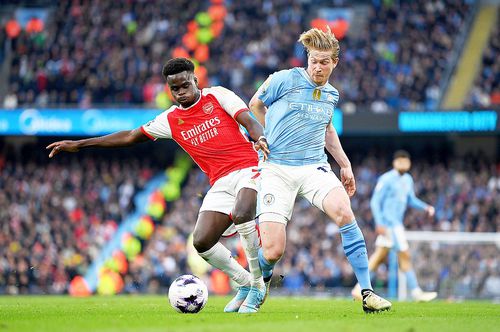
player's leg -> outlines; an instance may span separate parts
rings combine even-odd
[[[251,280],[251,288],[245,287],[240,289],[236,295],[226,306],[224,312],[240,312],[245,313],[248,302],[256,304],[250,306],[250,312],[256,312],[251,308],[260,306],[263,301],[263,294],[265,294],[265,287],[258,259],[258,253],[260,246],[260,241],[256,227],[255,218],[256,199],[257,193],[254,189],[242,188],[238,193],[236,203],[232,213],[233,221],[237,230],[240,235],[242,243],[249,265]],[[242,305],[246,308],[241,309]]]
[[[349,198],[343,187],[334,187],[327,195],[323,201],[323,207],[328,216],[339,226],[344,250],[345,254],[353,269],[357,279],[362,289],[363,305],[364,312],[376,312],[390,309],[391,303],[384,299],[374,293],[371,285],[366,246],[363,235],[356,221],[350,205]]]
[[[390,248],[377,246],[374,252],[370,257],[368,263],[368,268],[370,272],[375,271],[376,271],[379,265],[383,262],[384,262],[389,252]],[[358,282],[352,290],[351,293],[354,299],[358,300],[362,300],[361,287],[359,283]]]
[[[298,192],[298,187],[294,180],[294,167],[288,167],[277,165],[264,163],[261,170],[260,187],[258,195],[257,213],[259,217],[259,228],[262,247],[259,252],[259,260],[264,280],[268,286],[272,276],[274,266],[280,259],[284,253],[286,241],[286,224],[290,219],[292,214],[294,202]]]
[[[257,187],[256,181],[259,175],[257,169],[248,168],[240,171],[241,175],[236,188],[236,199],[232,214],[232,218],[236,228],[241,237],[242,242],[249,265],[250,273],[252,277],[251,286],[263,289],[264,285],[262,274],[258,259],[258,252],[260,248],[260,241],[255,221],[257,198]]]
[[[259,223],[259,229],[262,241],[262,246],[261,251],[258,252],[258,263],[263,265],[268,274],[266,287],[252,287],[249,294],[240,308],[239,313],[255,313],[264,302],[267,296],[270,279],[272,275],[272,270],[277,261],[280,259],[283,254],[285,246],[285,225],[280,223],[268,222]]]
[[[258,253],[258,259],[266,286],[264,294],[257,294],[263,304],[268,293],[274,266],[280,259],[284,253],[286,241],[286,233],[285,228],[287,222],[291,216],[293,205],[297,191],[288,184],[289,180],[285,170],[278,165],[266,164],[261,168],[260,189],[258,194],[257,207],[259,218],[259,227],[261,243],[261,247]],[[248,297],[239,312],[256,312],[258,306],[254,307],[255,301]]]
[[[193,244],[199,255],[207,261],[211,265],[227,274],[231,279],[241,286],[250,286],[250,275],[232,256],[231,252],[219,242],[221,236],[231,223],[229,216],[220,212],[210,211],[203,211],[199,213],[193,236]]]
[[[368,265],[369,269],[370,272],[375,271],[376,271],[379,266],[385,261],[388,255],[390,249],[386,247],[376,247],[375,251],[369,259]]]
[[[259,222],[259,229],[262,242],[262,247],[259,253],[259,260],[262,267],[263,275],[267,283],[271,279],[274,266],[281,258],[283,256],[286,245],[286,225],[283,217],[276,215],[269,215],[265,214],[261,217],[262,221]],[[281,219],[281,221],[275,220],[277,219]]]
[[[358,226],[352,211],[349,198],[341,183],[333,172],[328,164],[318,166],[304,167],[304,172],[302,179],[301,191],[299,193],[324,212],[339,226],[344,250],[345,254],[353,269],[357,279],[362,289],[363,303],[363,308],[365,312],[371,312],[385,310],[391,308],[391,303],[375,294],[372,289],[368,267],[368,259],[365,241],[362,233]]]
[[[425,292],[419,287],[416,275],[412,267],[410,254],[408,250],[398,252],[399,267],[403,273],[405,273],[407,284],[413,299],[419,302],[428,302],[434,300],[437,296],[437,292]]]

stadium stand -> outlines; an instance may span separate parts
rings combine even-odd
[[[0,237],[0,292],[8,294],[45,293],[66,293],[68,284],[75,275],[83,273],[102,247],[114,232],[121,221],[133,208],[132,197],[157,170],[149,162],[147,158],[127,158],[126,162],[115,154],[113,159],[88,154],[63,158],[49,162],[33,158],[14,159],[11,155],[2,153],[0,160],[0,218],[1,222]]]
[[[498,23],[491,35],[488,46],[485,50],[483,55],[481,68],[471,90],[466,106],[471,107],[487,108],[500,105],[500,61],[498,55],[500,52],[500,26]]]
[[[6,221],[0,231],[0,292],[9,294],[28,293],[66,293],[69,281],[77,274],[82,275],[105,241],[111,236],[122,219],[133,208],[130,204],[132,197],[158,169],[153,162],[140,156],[125,159],[119,155],[111,159],[108,154],[99,153],[95,155],[69,155],[47,162],[43,158],[23,160],[8,158],[4,153],[0,165],[0,186],[5,189],[0,193],[1,219]],[[422,213],[411,211],[406,216],[406,224],[409,230],[436,230],[443,231],[500,232],[500,177],[500,165],[488,164],[486,158],[455,158],[431,164],[420,159],[415,160],[412,173],[416,181],[417,195],[436,206],[436,220],[427,219]],[[354,282],[352,272],[343,255],[337,227],[324,215],[301,200],[296,206],[289,230],[287,251],[283,260],[278,266],[277,273],[285,275],[283,287],[290,291],[299,291],[310,287],[320,290],[326,287],[350,286]],[[181,198],[172,204],[160,222],[160,226],[146,246],[142,256],[130,264],[129,273],[124,276],[126,292],[158,291],[168,286],[172,279],[181,274],[190,272],[186,248],[186,241],[193,228],[203,195],[210,188],[207,179],[200,170],[194,168],[183,190]],[[359,223],[364,231],[369,250],[372,251],[375,238],[372,218],[368,203],[377,177],[389,166],[386,156],[372,154],[354,156],[358,190],[352,204]],[[424,252],[433,259],[444,260],[442,267],[434,264],[433,269],[422,269],[426,287],[446,287],[444,271],[450,267],[444,263],[470,251],[439,253],[429,250]],[[480,264],[486,265],[496,250],[486,247],[473,251]],[[466,260],[463,277],[473,273],[476,261]],[[378,276],[380,283],[386,282],[383,269]],[[418,258],[415,265],[424,264],[425,260]],[[235,237],[230,245],[236,250]]]
[[[45,33],[36,39],[23,31],[16,44],[10,78],[10,94],[16,94],[19,106],[35,105],[39,107],[57,104],[79,104],[83,107],[102,103],[147,104],[153,102],[148,93],[151,84],[162,83],[160,73],[165,57],[179,44],[187,22],[202,6],[192,2],[178,1],[174,8],[136,2],[131,4],[96,2],[83,3],[60,2]],[[332,82],[341,92],[341,106],[349,103],[347,111],[368,110],[374,112],[391,112],[399,109],[414,110],[436,109],[441,93],[439,84],[458,31],[462,28],[470,8],[469,1],[440,0],[431,2],[421,0],[397,4],[391,1],[371,3],[365,31],[355,38],[347,36],[341,43],[341,61]],[[211,85],[222,85],[232,89],[248,101],[262,81],[272,72],[295,65],[304,65],[305,53],[295,49],[296,37],[309,26],[310,17],[302,13],[310,13],[327,2],[287,1],[272,2],[260,0],[248,2],[235,1],[228,4],[223,34],[210,44],[211,57],[207,64]]]

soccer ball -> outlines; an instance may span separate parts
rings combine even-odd
[[[168,296],[171,306],[177,311],[181,313],[197,313],[203,309],[207,302],[208,298],[208,290],[204,282],[194,275],[182,275],[173,281],[169,289]]]

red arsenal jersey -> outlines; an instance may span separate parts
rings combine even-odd
[[[153,140],[160,138],[172,138],[184,149],[208,176],[211,185],[220,178],[236,170],[258,165],[258,155],[252,144],[241,131],[239,125],[235,119],[242,112],[248,110],[246,104],[230,90],[222,87],[203,88],[197,102],[188,108],[183,108],[179,106],[173,106],[159,115],[154,119],[141,127],[142,132]]]

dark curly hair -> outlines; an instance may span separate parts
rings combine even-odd
[[[162,74],[165,79],[170,75],[174,75],[185,71],[194,73],[194,64],[189,59],[183,58],[174,58],[167,61],[162,70]]]

